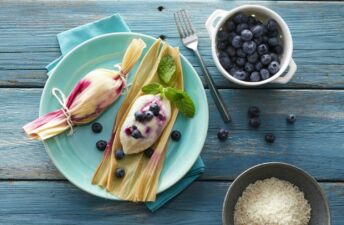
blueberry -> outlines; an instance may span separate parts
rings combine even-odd
[[[101,124],[96,122],[97,123],[93,123],[92,126],[92,131],[95,133],[100,133],[102,130],[102,125]]]
[[[293,124],[296,120],[296,116],[293,114],[289,114],[287,117],[287,122],[291,124]]]
[[[239,48],[241,49],[237,49],[236,54],[238,57],[242,57],[242,58],[246,57],[246,53],[242,50],[244,49]]]
[[[268,69],[263,68],[263,69],[260,70],[260,74],[262,79],[265,80],[269,78],[270,77],[270,73],[269,73]]]
[[[96,142],[96,146],[98,150],[103,151],[106,149],[107,143],[107,142],[103,140],[100,140]]]
[[[142,136],[141,132],[137,129],[134,129],[131,134],[132,137],[136,139],[143,137]]]
[[[217,134],[218,139],[221,141],[225,141],[228,137],[229,132],[225,129],[220,129]]]
[[[181,135],[180,131],[177,130],[173,130],[171,134],[171,136],[172,140],[177,141],[179,141],[181,137]]]
[[[277,22],[273,19],[269,19],[267,22],[267,29],[270,31],[276,31],[278,27],[278,26]]]
[[[277,37],[278,35],[278,31],[276,30],[274,31],[269,31],[268,34],[269,37]]]
[[[229,45],[226,49],[226,53],[227,52],[229,56],[235,56],[236,55],[236,51],[234,47],[230,46]]]
[[[226,29],[229,31],[234,31],[236,27],[235,23],[231,20],[228,20],[225,25]]]
[[[125,175],[125,170],[122,168],[117,168],[115,172],[116,177],[119,178],[123,178]]]
[[[262,44],[263,42],[263,38],[261,35],[260,37],[254,38],[254,42],[258,45]]]
[[[221,50],[225,50],[226,49],[227,43],[222,41],[219,41],[217,44],[217,49]]]
[[[146,121],[150,121],[154,116],[153,112],[148,110],[148,112],[147,110],[144,114],[144,117]]]
[[[259,117],[260,111],[260,109],[256,106],[250,106],[248,109],[248,115],[250,118]]]
[[[263,43],[268,44],[269,37],[265,35],[263,36],[262,37],[262,41]]]
[[[270,53],[270,55],[272,59],[272,61],[276,61],[276,62],[280,63],[280,60],[278,55],[274,53]]]
[[[232,40],[232,46],[235,48],[240,48],[242,46],[242,42],[241,37],[237,35],[238,36],[235,36]]]
[[[252,39],[253,37],[253,35],[251,31],[247,29],[246,29],[242,31],[241,32],[241,37],[244,41],[248,41]]]
[[[265,141],[268,143],[273,143],[275,141],[275,137],[274,134],[270,133],[267,133],[265,136]]]
[[[237,34],[241,34],[242,31],[249,28],[248,25],[249,24],[243,23],[239,24],[238,25],[236,28],[236,32]]]
[[[259,72],[255,71],[251,73],[250,77],[250,81],[255,82],[257,82],[261,80],[261,78]]]
[[[135,120],[139,122],[143,122],[145,119],[145,114],[143,112],[139,111],[137,111],[136,113],[135,111],[134,117],[135,115]]]
[[[259,37],[263,35],[264,31],[264,27],[261,25],[254,25],[256,26],[252,27],[251,31],[252,31],[254,37]]]
[[[265,44],[261,44],[257,47],[257,51],[259,55],[263,55],[268,53],[269,51],[269,49],[267,45]]]
[[[280,67],[279,63],[275,61],[273,61],[269,64],[268,69],[270,73],[270,74],[274,75],[275,74],[279,71]]]
[[[252,64],[248,62],[246,62],[244,66],[244,70],[249,73],[253,72],[254,71],[254,67],[253,64]]]
[[[260,117],[252,117],[254,118],[250,118],[249,123],[250,126],[254,128],[258,128],[260,126],[261,122],[259,118]]]
[[[249,26],[252,25],[250,26],[255,25],[256,21],[255,17],[251,16],[248,16],[248,21],[247,22]]]
[[[236,35],[237,37],[237,33],[233,31],[234,32],[230,32],[229,35],[229,37],[228,41],[231,42]]]
[[[233,77],[239,80],[240,80],[244,81],[248,79],[248,74],[244,71],[242,70],[238,70],[234,72]]]
[[[282,54],[283,50],[283,49],[282,45],[278,44],[280,45],[275,46],[273,49],[275,53],[279,55]]]
[[[148,148],[144,151],[144,155],[148,158],[151,158],[152,154],[153,156],[154,150],[152,147],[150,147]]]
[[[268,43],[270,47],[274,47],[278,45],[279,43],[279,39],[276,37],[271,37],[273,38],[269,38]]]
[[[229,70],[232,66],[232,65],[231,61],[229,57],[221,57],[220,59],[219,57],[220,64],[227,70]]]
[[[255,67],[256,71],[260,71],[263,67],[263,64],[261,62],[257,62],[255,65]]]
[[[226,31],[222,30],[218,32],[217,36],[218,40],[223,41],[227,41],[229,37],[229,33]]]
[[[240,13],[236,13],[233,17],[233,21],[237,24],[241,23],[242,21],[243,23],[243,18],[246,17],[242,12],[238,12]]]
[[[256,43],[253,41],[247,41],[243,43],[243,51],[248,54],[253,54],[256,50]]]
[[[260,56],[256,53],[258,52],[256,52],[252,54],[247,56],[247,61],[251,63],[256,63],[258,61],[259,57]]]
[[[228,53],[224,51],[220,51],[219,54],[218,58],[219,57],[220,58],[225,57],[229,57]]]
[[[272,59],[270,54],[265,54],[261,56],[261,62],[263,65],[267,65],[270,64],[270,63]]]
[[[240,66],[244,66],[246,62],[246,59],[242,57],[237,57],[236,62],[237,65]]]
[[[235,73],[237,73],[235,72],[239,70],[238,69],[235,65],[235,67],[231,68],[229,72],[233,77]]]
[[[123,149],[119,149],[115,151],[115,157],[117,160],[121,160],[125,155]]]

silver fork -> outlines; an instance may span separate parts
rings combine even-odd
[[[230,122],[231,118],[225,105],[216,87],[212,78],[209,74],[202,57],[198,50],[198,36],[197,36],[189,18],[185,10],[181,10],[174,13],[174,17],[175,21],[179,34],[184,46],[194,51],[201,65],[202,70],[205,76],[207,82],[209,86],[212,96],[219,111],[225,123],[226,122]]]

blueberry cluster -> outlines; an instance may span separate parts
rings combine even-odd
[[[135,116],[136,121],[141,122],[149,121],[153,119],[154,116],[159,116],[160,108],[160,107],[157,103],[153,103],[150,107],[149,110],[145,111],[146,112],[137,111],[134,116]]]
[[[278,26],[277,22],[273,19],[268,19],[265,24],[258,20],[253,16],[248,16],[241,12],[239,12],[225,22],[223,26],[217,34],[217,48],[219,53],[218,57],[222,67],[238,80],[256,82],[267,79],[277,73],[280,68],[280,56],[283,51],[283,47],[279,37]]]

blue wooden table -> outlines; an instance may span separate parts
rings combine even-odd
[[[0,8],[0,200],[0,224],[168,224],[221,224],[221,211],[223,198],[230,183],[241,171],[255,164],[270,161],[281,161],[293,164],[306,170],[318,180],[325,191],[330,203],[333,225],[344,225],[344,47],[344,3],[336,2],[258,2],[278,12],[288,24],[294,39],[294,59],[298,66],[297,74],[288,85],[267,85],[258,89],[242,89],[225,80],[218,72],[211,58],[210,42],[203,24],[214,9],[230,9],[245,2],[204,1],[199,0],[181,1],[130,1],[129,2],[115,1],[66,2],[34,1],[0,1]],[[224,125],[208,92],[210,115],[208,135],[202,154],[207,167],[204,175],[181,194],[155,213],[151,213],[141,204],[109,201],[92,196],[78,189],[68,182],[56,169],[48,157],[41,142],[28,141],[21,130],[22,125],[37,117],[41,92],[47,78],[44,66],[60,55],[55,34],[65,30],[118,12],[122,15],[133,31],[155,36],[165,35],[168,42],[175,46],[180,46],[182,52],[192,63],[203,79],[201,71],[193,54],[182,46],[173,21],[173,12],[184,7],[189,13],[200,37],[200,50],[221,93],[230,109],[234,121],[230,126],[230,136],[228,142],[219,142],[216,136],[217,130]],[[246,112],[249,105],[259,106],[262,112],[262,126],[257,130],[252,130],[247,123]],[[297,122],[292,126],[286,124],[285,118],[289,111],[297,115]],[[267,132],[273,132],[276,137],[275,143],[270,145],[265,143],[263,135]],[[162,11],[157,10],[159,6],[165,7]]]

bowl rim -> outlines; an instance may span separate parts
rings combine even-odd
[[[267,7],[259,5],[249,4],[239,6],[227,11],[227,14],[219,20],[214,29],[211,39],[212,56],[216,66],[224,77],[237,84],[245,86],[257,86],[272,82],[274,80],[282,76],[285,71],[289,65],[292,58],[293,48],[293,42],[291,34],[289,27],[282,17],[278,13],[271,9]],[[257,9],[262,10],[266,15],[271,17],[276,20],[281,29],[286,42],[290,42],[288,48],[283,50],[286,51],[285,60],[284,64],[281,67],[279,71],[268,79],[256,82],[242,81],[238,79],[233,76],[223,68],[219,61],[217,54],[216,47],[216,36],[220,28],[227,19],[232,16],[239,11],[249,10],[253,11]]]
[[[267,162],[263,163],[257,164],[251,167],[250,167],[239,174],[230,185],[227,191],[223,202],[222,211],[222,221],[223,225],[225,225],[229,224],[227,220],[226,221],[225,213],[228,202],[229,195],[233,188],[233,186],[239,182],[241,178],[249,172],[251,172],[257,169],[258,168],[269,166],[282,166],[284,167],[293,169],[305,176],[310,180],[320,194],[324,201],[325,207],[326,207],[326,211],[329,216],[328,218],[327,225],[331,225],[331,214],[329,205],[328,200],[325,193],[318,183],[314,177],[304,170],[298,167],[288,163],[280,162]]]

